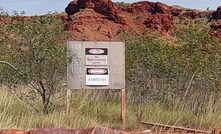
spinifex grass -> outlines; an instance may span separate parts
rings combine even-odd
[[[72,106],[70,114],[66,114],[66,107],[65,96],[62,97],[54,104],[55,106],[54,110],[49,114],[45,115],[35,111],[32,107],[29,107],[23,102],[28,100],[25,100],[22,101],[17,98],[7,91],[10,90],[5,87],[1,87],[0,94],[1,94],[0,103],[0,129],[10,128],[31,129],[35,128],[54,127],[58,128],[62,127],[67,128],[85,128],[99,126],[105,126],[109,127],[120,128],[121,124],[120,119],[120,103],[119,92],[115,90],[108,93],[104,91],[98,90],[99,91],[91,90],[80,90],[72,92]],[[188,100],[183,100],[179,98],[174,98],[169,95],[165,100],[144,102],[135,105],[129,102],[134,99],[127,95],[127,129],[136,129],[136,115],[141,111],[143,111],[143,120],[167,124],[185,126],[189,126],[199,128],[206,128],[210,129],[221,125],[221,101],[219,96],[212,94],[204,99],[208,101],[201,101],[199,104],[199,101],[203,94],[199,92],[191,95]],[[16,90],[23,90],[21,89],[30,90],[25,87],[20,87]],[[40,105],[40,99],[39,102]]]
[[[156,102],[156,101],[147,102],[141,106],[141,111],[143,111],[144,122],[145,121],[156,122],[165,124],[176,125],[180,126],[197,128],[206,129],[204,128],[210,129],[214,128],[218,126],[221,126],[221,101],[219,95],[215,94],[212,94],[207,97],[202,93],[198,92],[199,93],[192,94],[189,98],[188,100],[184,100],[181,98],[172,98],[171,96],[165,100]],[[204,98],[204,101],[201,99]]]
[[[26,99],[20,100],[19,96],[25,92],[30,92],[30,89],[23,86],[17,88],[16,90],[21,91],[18,96],[18,94],[15,95],[8,91],[12,90],[2,86],[0,92],[1,96],[0,103],[0,129],[10,128],[31,129],[35,128],[54,127],[58,128],[62,127],[67,128],[86,128],[90,127],[103,126],[120,127],[120,103],[119,98],[114,97],[113,100],[107,93],[105,96],[105,92],[101,91],[81,90],[75,91],[72,92],[71,110],[70,114],[67,114],[66,109],[66,99],[64,94],[67,90],[57,93],[53,98],[60,98],[55,101],[53,108],[49,114],[42,114],[41,112],[37,112],[36,109],[41,110],[41,101],[37,95],[34,103],[32,100]],[[115,93],[118,97],[118,92]],[[104,97],[107,95],[108,97]]]

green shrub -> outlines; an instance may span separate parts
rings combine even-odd
[[[61,84],[64,80],[66,75],[66,46],[63,40],[66,36],[64,30],[64,26],[61,20],[58,16],[52,14],[48,14],[43,16],[35,17],[31,20],[19,21],[9,24],[4,27],[4,34],[2,40],[2,45],[4,49],[0,52],[3,55],[0,60],[4,60],[12,64],[24,74],[25,78],[21,77],[17,72],[4,66],[1,71],[2,72],[7,71],[4,74],[4,83],[19,84],[32,83],[33,89],[37,91],[42,98],[43,106],[43,112],[48,113],[50,106],[54,103],[51,100],[53,94],[59,89]]]
[[[152,99],[163,99],[164,94],[168,92],[172,92],[176,96],[185,97],[193,92],[204,91],[205,93],[209,91],[214,92],[220,92],[220,82],[221,50],[221,46],[219,42],[211,36],[207,27],[203,27],[199,24],[190,24],[189,27],[184,27],[174,32],[174,34],[177,38],[177,42],[175,44],[171,44],[160,38],[154,35],[142,36],[135,36],[125,35],[124,37],[126,44],[126,75],[127,85],[130,90],[134,91],[132,95],[139,97],[140,101],[144,101],[143,99],[151,100]]]

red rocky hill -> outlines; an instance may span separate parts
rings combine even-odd
[[[65,25],[67,30],[72,32],[73,39],[78,40],[93,40],[95,41],[104,40],[108,41],[113,40],[118,40],[121,38],[119,36],[121,32],[128,33],[134,33],[138,34],[143,35],[150,32],[154,32],[163,36],[169,36],[172,29],[176,28],[176,23],[184,19],[189,19],[193,20],[200,19],[208,19],[208,23],[210,24],[215,36],[221,36],[221,6],[215,11],[203,11],[187,9],[176,6],[169,6],[163,3],[157,2],[153,2],[143,1],[130,4],[122,3],[115,3],[109,0],[75,0],[70,2],[66,8],[65,11],[68,17],[64,19]]]
[[[169,6],[163,3],[157,2],[152,2],[144,1],[132,3],[130,4],[121,2],[119,3],[115,3],[110,0],[74,0],[69,3],[65,9],[66,14],[61,16],[65,26],[66,30],[71,32],[73,40],[107,41],[116,41],[120,40],[121,33],[131,33],[135,34],[144,35],[152,32],[170,39],[174,37],[171,36],[172,31],[177,28],[177,23],[184,20],[188,20],[197,21],[201,19],[207,20],[209,25],[211,29],[212,34],[217,37],[221,37],[221,6],[214,11],[202,11],[190,9],[183,8],[178,6]],[[33,17],[25,17],[17,16],[9,19],[0,16],[0,26],[9,23],[13,23],[13,21],[26,20],[31,20]]]

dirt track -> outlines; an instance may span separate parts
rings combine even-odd
[[[38,129],[27,131],[20,130],[14,129],[9,129],[0,131],[0,134],[185,134],[201,134],[199,133],[201,132],[197,132],[179,131],[175,131],[174,129],[166,130],[167,131],[158,130],[154,131],[148,130],[140,132],[136,131],[131,132],[127,131],[122,131],[114,129],[107,128],[101,127],[94,127],[96,128],[82,129],[67,129],[61,128],[57,129],[55,128],[46,128]],[[212,134],[221,134],[221,129],[217,129],[213,131]],[[200,133],[202,134],[207,134],[209,133]]]

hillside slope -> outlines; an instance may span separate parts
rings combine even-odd
[[[68,15],[68,17],[64,19],[65,25],[68,31],[72,31],[73,39],[78,40],[93,40],[97,41],[102,40],[109,41],[120,40],[119,33],[130,33],[142,35],[152,32],[159,34],[161,36],[170,37],[172,31],[176,28],[176,24],[182,21],[191,20],[196,21],[202,19],[207,20],[213,31],[215,36],[220,36],[221,30],[221,25],[220,21],[221,17],[221,7],[218,7],[216,11],[201,11],[197,10],[187,9],[177,6],[169,6],[163,3],[157,2],[153,2],[143,1],[130,4],[124,3],[114,3],[109,0],[76,0],[69,3],[65,10]]]

